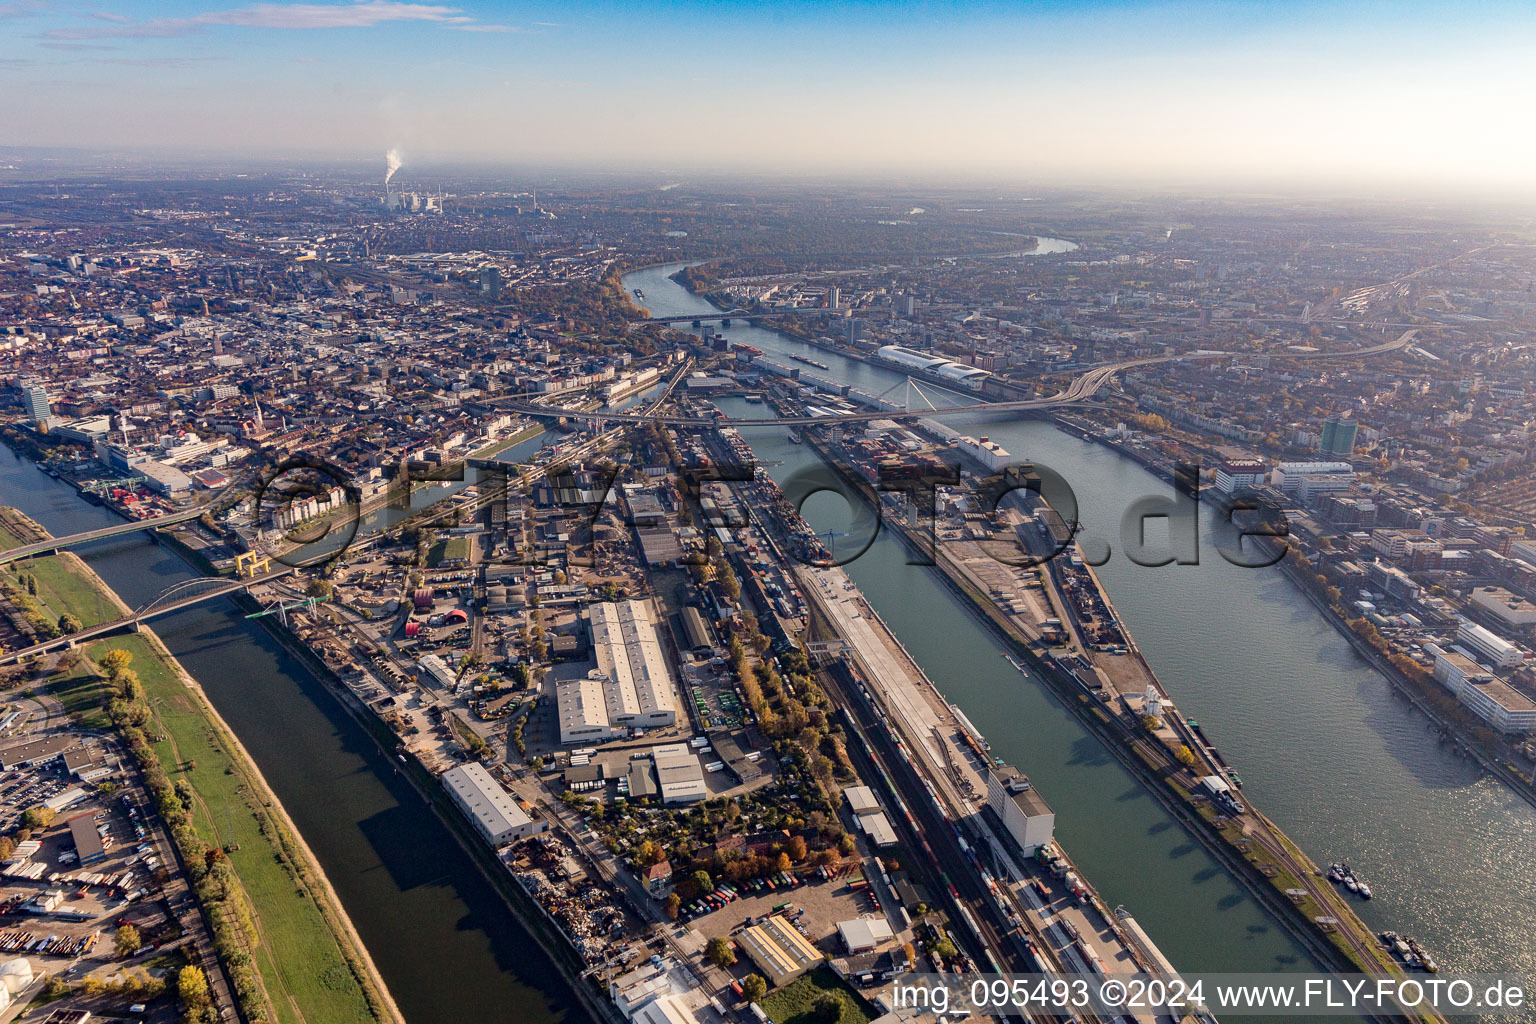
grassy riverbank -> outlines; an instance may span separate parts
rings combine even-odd
[[[352,1024],[372,1020],[391,1022],[400,1018],[322,873],[253,763],[195,683],[154,634],[148,631],[95,641],[79,648],[82,658],[51,681],[52,694],[86,727],[109,728],[112,690],[100,665],[109,650],[129,652],[151,718],[142,729],[160,766],[172,780],[191,787],[186,806],[190,827],[210,850],[222,850],[240,890],[228,904],[208,909],[211,916],[231,915],[239,922],[231,930],[240,949],[222,951],[226,961],[248,956],[275,1022],[282,1024]],[[50,556],[23,562],[24,570],[38,577],[38,600],[54,610],[101,622],[118,616],[119,601],[89,568],[71,556]]]
[[[87,649],[93,662],[111,648],[129,651],[154,717],[150,742],[167,773],[190,784],[195,796],[188,808],[195,831],[212,848],[222,848],[243,888],[253,914],[255,940],[248,948],[279,1021],[294,1024],[349,1024],[374,1018],[361,974],[361,965],[327,907],[324,878],[302,853],[259,774],[213,714],[204,697],[187,686],[179,668],[153,635],[137,634],[98,642]]]
[[[470,454],[470,458],[491,458],[514,446],[537,436],[545,432],[546,428],[541,423],[534,423],[513,435],[509,437],[492,443]]]

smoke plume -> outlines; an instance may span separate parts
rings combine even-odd
[[[397,149],[393,149],[388,150],[385,157],[386,165],[386,173],[384,181],[387,187],[391,178],[402,165],[402,161]]]

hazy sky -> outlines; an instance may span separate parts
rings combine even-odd
[[[472,156],[603,165],[736,166],[809,170],[955,170],[1020,179],[1332,181],[1536,188],[1536,4],[1495,2],[1302,3],[1098,2],[617,2],[419,3],[391,0],[291,3],[0,0],[0,144],[206,148],[250,153],[360,155],[399,146],[408,164]]]

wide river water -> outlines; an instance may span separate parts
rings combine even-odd
[[[1071,483],[1086,530],[1111,544],[1113,556],[1098,572],[1131,633],[1180,708],[1198,720],[1245,781],[1245,794],[1321,864],[1344,859],[1372,884],[1376,899],[1356,906],[1368,924],[1420,938],[1448,971],[1525,971],[1536,965],[1536,809],[1438,742],[1424,719],[1363,661],[1280,572],[1233,567],[1213,550],[1220,518],[1209,507],[1202,511],[1200,564],[1147,569],[1131,563],[1119,549],[1120,516],[1141,495],[1171,495],[1171,488],[1131,459],[1039,420],[952,416],[948,422],[999,441],[1015,458],[1050,465]],[[1307,956],[1041,687],[1009,665],[995,641],[926,569],[911,566],[902,543],[885,533],[847,568],[882,616],[944,692],[986,733],[995,753],[1032,775],[1056,811],[1058,835],[1110,903],[1125,903],[1178,967],[1191,970],[1242,971],[1306,967]],[[840,355],[739,322],[722,333],[774,355],[805,354],[830,368],[810,371],[878,395],[902,380],[901,372]],[[624,286],[641,289],[652,315],[707,314],[713,307],[669,278],[680,266],[662,266],[627,274]],[[742,431],[778,478],[815,458],[775,427]],[[841,498],[821,495],[804,509],[817,530],[856,532]],[[762,417],[767,406],[727,398],[721,405],[733,416]],[[1052,240],[1037,254],[1049,259],[1070,248]]]
[[[393,762],[306,669],[228,602],[220,599],[154,621],[153,628],[202,687],[250,753],[322,865],[409,1024],[461,1024],[466,1021],[584,1024],[589,1018],[535,941],[523,930],[432,811],[396,770]],[[113,513],[82,501],[72,489],[0,448],[0,503],[20,508],[58,536],[123,522]],[[139,534],[78,549],[80,554],[130,606],[139,606],[173,584],[196,575],[176,554]]]
[[[1197,718],[1246,781],[1245,793],[1320,862],[1347,858],[1379,894],[1359,909],[1369,923],[1420,937],[1450,971],[1512,971],[1536,965],[1536,810],[1448,750],[1276,570],[1238,570],[1210,550],[1216,526],[1206,512],[1200,566],[1135,567],[1118,551],[1099,572],[1137,643],[1185,712]],[[226,602],[213,602],[156,621],[155,628],[239,734],[319,859],[411,1024],[476,1020],[546,1024],[587,1019],[551,966],[392,764],[307,671]],[[1038,683],[1009,666],[1000,648],[927,569],[910,566],[900,543],[885,534],[848,570],[931,677],[985,731],[997,754],[1031,774],[1058,814],[1058,834],[1108,901],[1126,905],[1180,969],[1217,971],[1300,970],[1310,965],[1305,954]],[[1032,420],[1003,421],[976,416],[975,426],[1015,454],[1059,470],[1074,487],[1086,528],[1116,545],[1120,515],[1135,497],[1167,493],[1167,486],[1124,456]],[[21,460],[0,452],[0,503],[18,506],[59,536],[121,521]],[[80,553],[132,606],[194,573],[172,553],[140,537],[95,544]],[[794,342],[768,330],[737,324],[724,333],[774,354],[807,354],[831,367],[819,372],[877,394],[901,380],[899,373]],[[709,313],[712,307],[668,278],[678,267],[658,267],[626,276],[654,314]],[[744,431],[778,477],[814,458],[773,427]],[[805,508],[818,529],[846,530],[851,513],[822,496]],[[764,415],[738,399],[722,403],[732,415]],[[1050,239],[1038,254],[1067,253],[1072,245]],[[525,458],[542,437],[503,457]]]

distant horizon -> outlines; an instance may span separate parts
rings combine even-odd
[[[11,100],[0,111],[0,145],[288,155],[405,150],[408,164],[474,160],[806,174],[954,175],[1039,183],[1328,188],[1413,194],[1492,189],[1504,196],[1536,195],[1536,140],[1522,130],[1536,86],[1536,7],[1503,0],[1468,8],[1439,0],[1221,4],[1204,0],[1048,0],[1017,6],[978,0],[945,0],[914,6],[882,0],[744,2],[575,0],[565,3],[225,0],[216,6],[176,0],[72,10],[36,0],[0,0],[0,78]]]
[[[462,176],[524,178],[506,183],[507,189],[550,188],[552,196],[571,178],[658,191],[727,190],[732,187],[818,186],[831,188],[971,192],[994,189],[1020,193],[997,196],[1014,203],[1034,199],[1023,194],[1039,190],[1041,200],[1084,194],[1265,201],[1308,201],[1383,204],[1410,202],[1477,209],[1526,206],[1536,216],[1536,180],[1527,188],[1473,187],[1464,182],[1382,182],[1373,178],[1302,179],[1252,176],[1136,178],[1086,174],[1010,174],[1006,172],[880,165],[829,167],[810,165],[753,166],[666,163],[637,160],[621,166],[606,162],[448,154],[407,160],[392,181],[397,190],[439,186],[444,180]],[[199,180],[234,180],[330,173],[343,175],[362,184],[376,177],[382,190],[384,156],[324,150],[280,152],[188,147],[0,145],[0,187],[60,180],[112,180],[115,174],[193,174]]]

